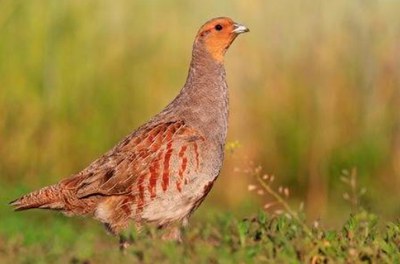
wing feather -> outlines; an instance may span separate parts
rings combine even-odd
[[[163,189],[169,186],[166,181],[169,181],[168,169],[169,161],[172,152],[179,152],[182,146],[194,143],[197,149],[196,140],[204,140],[204,136],[195,129],[186,125],[183,121],[177,121],[175,122],[158,123],[149,128],[143,129],[127,137],[112,150],[93,162],[89,167],[76,175],[63,181],[64,188],[75,189],[78,198],[88,197],[94,195],[119,195],[136,193],[143,198],[146,190],[150,193],[151,197],[155,195],[155,183],[161,183]],[[148,188],[146,189],[145,178],[148,179]],[[198,154],[196,150],[196,158],[198,161]]]

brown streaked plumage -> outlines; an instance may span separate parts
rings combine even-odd
[[[221,169],[224,153],[224,147],[227,131],[228,105],[228,94],[223,63],[224,54],[238,34],[249,31],[245,26],[236,23],[229,18],[223,17],[210,20],[200,28],[193,44],[192,60],[186,82],[179,94],[165,109],[124,139],[112,149],[93,162],[84,170],[55,184],[25,195],[10,204],[17,210],[37,208],[60,210],[68,215],[89,215],[104,223],[110,232],[117,234],[125,229],[132,219],[137,225],[151,222],[161,227],[169,226],[175,223],[186,223],[189,217],[201,203],[210,190]],[[179,229],[173,228],[168,238],[180,239]]]

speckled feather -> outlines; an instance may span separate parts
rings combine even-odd
[[[112,233],[118,233],[127,227],[131,219],[138,224],[153,222],[160,226],[176,222],[185,221],[200,204],[210,190],[222,166],[227,129],[228,109],[228,94],[223,63],[224,53],[238,34],[247,31],[233,32],[239,26],[228,18],[217,18],[209,21],[199,29],[193,47],[192,59],[186,83],[178,95],[165,109],[124,139],[112,149],[90,164],[86,169],[54,185],[46,187],[21,197],[10,204],[17,210],[39,208],[60,210],[68,215],[90,215],[104,223]],[[222,25],[224,30],[216,30],[216,25]]]

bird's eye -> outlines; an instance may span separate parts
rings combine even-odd
[[[217,24],[215,27],[216,30],[218,31],[222,30],[223,27],[221,26],[223,25]]]

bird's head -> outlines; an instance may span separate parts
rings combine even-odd
[[[198,32],[195,41],[195,45],[200,45],[204,46],[208,53],[217,61],[222,62],[226,51],[237,36],[242,33],[249,32],[249,29],[245,26],[241,24],[235,22],[231,19],[227,17],[219,17],[210,20],[203,25]]]

